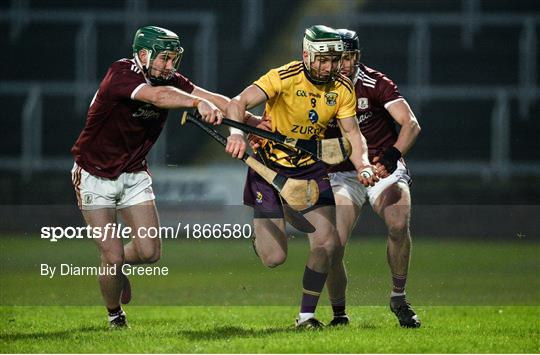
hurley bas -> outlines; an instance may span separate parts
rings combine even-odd
[[[167,276],[169,272],[168,267],[162,266],[133,266],[129,264],[123,264],[121,268],[118,271],[116,265],[108,266],[76,266],[72,264],[65,264],[63,263],[58,266],[52,266],[48,264],[40,264],[40,275],[53,278],[58,270],[60,276],[88,276],[111,275],[116,275],[120,272],[127,276]]]

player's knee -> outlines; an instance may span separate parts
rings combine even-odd
[[[320,249],[329,256],[336,255],[340,250],[341,246],[339,240],[337,229],[334,226],[330,225],[328,227],[323,229],[317,230],[317,236],[313,239],[312,243],[314,246],[314,248]]]
[[[388,223],[388,227],[389,235],[390,238],[396,241],[399,241],[404,239],[408,237],[409,233],[409,224],[407,220],[405,219],[398,219],[400,220],[395,220]]]
[[[151,249],[144,250],[139,253],[139,258],[142,263],[149,264],[154,263],[160,260],[161,255],[161,251],[160,248],[149,248]]]
[[[282,264],[286,261],[287,255],[283,252],[275,252],[265,255],[261,255],[261,260],[263,264],[267,267],[272,268],[274,268]]]
[[[312,242],[311,253],[312,257],[319,261],[324,262],[325,265],[329,265],[333,263],[338,257],[337,255],[338,251],[338,243],[334,240],[328,238],[328,239],[317,241]]]
[[[325,246],[325,249],[330,267],[335,264],[341,261],[343,257],[344,251],[344,249],[336,239],[332,239],[327,242]]]

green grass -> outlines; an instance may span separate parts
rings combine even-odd
[[[158,265],[169,267],[169,276],[139,276],[131,278],[134,289],[134,303],[138,305],[191,305],[195,306],[222,305],[296,305],[301,289],[300,281],[308,253],[307,239],[298,236],[290,243],[288,261],[276,269],[264,268],[254,254],[249,240],[221,241],[168,240],[164,243],[162,259]],[[407,285],[413,304],[432,305],[540,305],[540,244],[521,240],[505,242],[455,241],[416,239],[414,244],[410,274]],[[99,260],[96,248],[91,241],[65,240],[54,243],[24,236],[15,238],[0,238],[0,305],[101,305],[100,295],[94,276],[57,276],[52,279],[40,276],[40,264],[45,263],[57,266],[61,263],[90,266],[97,265]],[[348,246],[346,260],[349,273],[349,302],[354,305],[386,305],[391,282],[387,265],[385,239],[353,241]]]
[[[0,334],[2,352],[68,352],[99,353],[104,352],[127,353],[133,352],[188,353],[229,353],[233,352],[256,353],[260,352],[273,353],[289,352],[315,353],[536,353],[540,351],[539,335],[540,327],[538,321],[540,313],[538,307],[474,307],[470,306],[452,307],[418,307],[418,312],[426,324],[420,329],[403,329],[398,327],[393,317],[385,307],[367,307],[355,306],[349,310],[354,322],[350,327],[335,329],[325,329],[315,332],[295,331],[291,324],[296,311],[295,307],[270,306],[266,307],[241,306],[229,307],[127,307],[131,329],[111,331],[104,327],[102,308],[95,307],[2,307],[1,314],[2,330]],[[329,310],[324,308],[322,315],[326,320],[330,315]]]
[[[302,236],[291,240],[287,264],[271,270],[263,267],[253,253],[249,241],[166,241],[160,265],[169,267],[169,276],[132,277],[133,301],[126,309],[132,328],[126,331],[108,331],[95,276],[57,276],[51,279],[39,275],[41,263],[56,265],[63,263],[90,266],[98,262],[96,247],[89,241],[62,241],[54,243],[26,236],[0,237],[0,352],[222,352],[411,353],[540,353],[540,245],[532,241],[520,240],[492,242],[415,239],[410,275],[407,285],[409,297],[423,322],[422,328],[414,330],[400,328],[387,306],[390,283],[383,239],[356,240],[349,245],[346,257],[349,276],[348,305],[354,323],[345,329],[326,329],[315,333],[294,331],[292,324],[298,310],[302,273],[307,255],[307,241]],[[322,295],[318,315],[325,322],[332,316],[326,295]]]

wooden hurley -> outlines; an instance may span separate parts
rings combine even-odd
[[[317,202],[319,195],[319,189],[315,180],[304,180],[289,178],[277,173],[264,165],[249,154],[245,153],[242,160],[275,188],[290,206],[297,211],[301,211],[313,206]],[[227,144],[227,139],[211,127],[208,126],[192,114],[186,111],[182,117],[181,122],[183,126],[187,122],[191,122],[204,131],[225,147]]]
[[[344,137],[319,140],[309,140],[290,138],[276,132],[271,132],[229,119],[224,118],[222,122],[223,124],[240,129],[245,132],[254,134],[258,136],[296,148],[311,155],[317,159],[322,161],[330,165],[336,165],[348,159],[352,151],[352,147],[349,141]]]

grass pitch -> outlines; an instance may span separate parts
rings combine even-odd
[[[41,263],[56,264],[95,265],[98,260],[96,247],[87,241],[61,241],[56,244],[30,237],[14,236],[0,238],[0,325],[0,352],[104,352],[108,353],[139,352],[233,353],[237,352],[388,353],[540,353],[540,247],[537,242],[518,240],[497,242],[429,240],[418,238],[414,241],[413,257],[408,285],[409,297],[423,323],[421,329],[402,329],[388,309],[389,273],[385,258],[385,240],[381,239],[354,241],[349,245],[346,257],[349,274],[348,310],[353,322],[350,327],[312,332],[296,332],[292,325],[298,310],[303,266],[307,256],[307,241],[302,237],[291,240],[288,263],[273,270],[265,269],[253,254],[249,241],[166,241],[160,265],[169,267],[170,273],[165,277],[132,277],[133,302],[125,308],[132,328],[124,331],[108,331],[96,279],[92,276],[58,276],[51,279],[39,275]],[[326,323],[332,315],[326,295],[322,295],[317,316]]]
[[[270,306],[264,307],[244,306],[182,307],[172,306],[150,307],[127,307],[131,329],[110,331],[104,327],[102,307],[50,307],[5,307],[1,309],[2,339],[2,352],[69,352],[98,353],[104,352],[125,353],[135,352],[184,353],[265,353],[475,353],[539,353],[540,312],[537,307],[506,307],[442,306],[416,307],[425,324],[419,329],[401,329],[386,307],[373,307],[353,306],[349,311],[354,323],[347,327],[310,332],[293,330],[292,322],[297,307]],[[326,306],[320,314],[327,321],[332,314]]]

